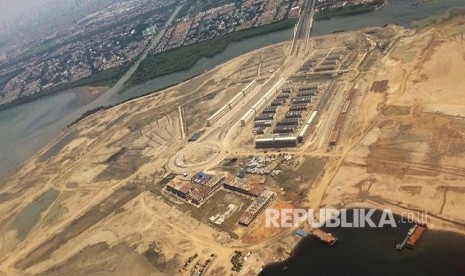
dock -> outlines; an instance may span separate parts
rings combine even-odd
[[[312,229],[309,233],[309,235],[315,238],[316,238],[326,244],[332,246],[336,243],[338,239],[330,234],[331,233],[324,232],[323,230],[319,229]]]

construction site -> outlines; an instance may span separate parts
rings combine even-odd
[[[270,46],[233,59],[203,74],[157,93],[139,98],[91,115],[65,131],[12,176],[0,189],[1,275],[65,275],[83,266],[88,273],[120,271],[122,275],[257,275],[264,265],[287,257],[299,240],[291,229],[265,227],[265,209],[308,208],[359,206],[389,207],[399,211],[406,209],[427,209],[434,217],[427,227],[462,232],[464,203],[460,200],[465,193],[464,140],[463,51],[465,19],[460,17],[423,30],[412,30],[393,25],[311,37],[309,27],[301,23],[296,27],[294,40]],[[310,234],[331,245],[336,243],[336,238],[315,231]],[[239,257],[241,272],[231,270]],[[450,70],[444,67],[444,59],[451,65]],[[345,241],[339,237],[335,246]]]
[[[253,200],[239,219],[237,223],[244,226],[248,226],[272,200],[276,196],[273,192],[266,190],[265,186],[257,183],[253,183],[247,179],[235,177],[225,177],[225,175],[220,173],[216,176],[210,176],[201,171],[189,180],[177,178],[171,179],[164,190],[187,202],[199,207],[210,199],[219,189],[223,189],[228,192],[233,192],[250,198]],[[210,222],[220,225],[224,222],[226,216],[230,215],[237,205],[230,204],[227,212],[223,215],[219,215],[209,218]]]

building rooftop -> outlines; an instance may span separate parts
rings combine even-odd
[[[177,179],[175,178],[168,183],[167,186],[184,194],[188,194],[194,188],[194,184],[189,181]]]
[[[236,177],[231,181],[228,182],[228,185],[240,189],[249,193],[255,196],[259,196],[265,189],[263,185],[260,185],[256,183],[251,183],[246,179],[241,179]]]

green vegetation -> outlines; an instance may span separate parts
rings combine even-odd
[[[114,85],[124,74],[131,67],[133,63],[129,63],[106,70],[94,72],[91,76],[73,82],[67,83],[59,84],[43,90],[34,94],[19,98],[10,103],[0,105],[0,110],[3,110],[42,98],[42,97],[55,94],[64,90],[85,86],[105,86],[110,87]],[[91,31],[85,34],[76,36],[62,42],[58,43],[54,40],[48,40],[16,57],[6,63],[0,65],[0,68],[24,61],[33,56],[53,51],[67,43],[73,43],[80,40],[86,40],[97,34],[108,31],[114,27],[116,23],[111,25]],[[161,9],[154,9],[146,12],[136,17],[119,22],[116,24],[127,24],[129,21],[137,19],[146,19],[153,15],[162,11],[167,11],[175,8],[175,4],[165,6]],[[7,75],[0,76],[0,91],[12,77],[16,76],[20,72],[16,71]],[[133,40],[140,39],[141,34],[138,35],[129,37],[121,37],[117,39],[121,42],[119,43],[127,44]],[[149,26],[141,24],[135,28],[141,31]]]
[[[235,253],[235,255],[231,258],[231,262],[233,266],[232,268],[232,272],[233,271],[239,272],[242,268],[244,263],[244,257],[242,254],[242,252],[236,250]]]
[[[131,67],[132,63],[128,63],[123,65],[122,65],[106,70],[102,71],[98,71],[98,72],[88,77],[78,80],[74,82],[63,84],[55,86],[50,89],[43,90],[43,92],[50,92],[59,90],[59,91],[72,88],[83,86],[100,86],[105,87],[103,86],[109,87],[113,86],[125,73]]]
[[[120,25],[124,25],[136,20],[146,20],[154,15],[162,12],[166,12],[175,8],[176,4],[174,3],[158,9],[153,9],[134,17],[123,20],[119,22],[115,22],[107,26],[96,29],[83,34],[72,37],[67,38],[61,42],[59,39],[52,39],[46,40],[34,47],[28,50],[16,57],[5,63],[0,65],[0,69],[1,68],[19,63],[25,61],[30,58],[38,55],[53,51],[66,44],[73,43],[80,41],[84,41],[96,35],[112,30],[115,26]],[[143,24],[136,26],[137,35],[125,39],[136,40],[141,38],[141,31],[147,27],[150,27],[146,24]],[[120,36],[118,39],[122,39]]]
[[[411,26],[421,29],[438,25],[442,23],[455,17],[461,16],[465,16],[465,8],[454,8],[449,10],[447,14],[442,16],[433,16],[417,21],[413,22]]]
[[[229,43],[241,41],[241,40],[276,31],[289,28],[295,25],[295,19],[287,19],[282,21],[254,28],[235,32],[191,45],[182,46],[178,48],[164,52],[150,55],[141,63],[139,67],[130,79],[126,83],[127,87],[142,83],[151,79],[176,72],[187,70],[194,66],[197,61],[204,57],[209,58],[221,53],[225,50]]]
[[[9,73],[3,74],[5,75],[0,75],[0,91],[2,91],[8,82],[13,78],[19,74],[21,70],[19,69],[17,70]]]
[[[187,4],[184,4],[178,13],[176,17],[177,18],[181,18],[187,16],[189,12],[191,5],[190,3],[185,3]]]
[[[365,3],[344,7],[336,8],[328,10],[321,11],[315,14],[315,20],[320,20],[329,19],[333,17],[340,16],[344,16],[357,14],[370,12],[381,6],[384,2],[384,0],[376,0],[370,3]]]
[[[229,43],[236,42],[259,35],[289,28],[295,25],[295,19],[287,19],[282,21],[258,27],[231,33],[223,36],[204,41],[191,45],[184,46],[168,51],[148,56],[140,65],[134,74],[126,83],[126,88],[160,76],[190,69],[199,60],[204,57],[209,58],[221,53],[225,50]],[[85,86],[105,86],[110,87],[116,83],[124,74],[131,67],[132,63],[127,64],[103,71],[97,72],[90,76],[74,82],[60,84],[43,90],[37,93],[19,98],[12,102],[0,105],[0,110],[4,110],[48,96],[55,94],[64,90]],[[15,76],[11,72],[11,75],[0,76],[0,87],[10,79]],[[77,121],[95,112],[88,114],[84,114]],[[47,50],[49,51],[58,45],[53,45]],[[237,1],[224,0],[228,2],[235,2]],[[142,95],[140,96],[144,96],[153,92]]]
[[[38,45],[26,51],[14,58],[4,63],[0,66],[0,68],[4,68],[7,66],[19,63],[27,60],[28,59],[38,55],[58,49],[62,44],[58,43],[58,40],[54,39],[49,39],[44,41]]]
[[[199,12],[208,10],[213,8],[222,6],[226,4],[234,3],[237,7],[238,6],[242,4],[243,0],[190,0],[189,2],[184,5],[178,14],[177,18],[181,18],[189,14],[195,14]]]
[[[19,56],[18,55],[18,59],[26,59],[30,57],[34,56],[38,54],[43,53],[50,49],[52,49],[56,44],[57,46],[57,41],[52,39],[49,39],[38,45],[30,49]]]

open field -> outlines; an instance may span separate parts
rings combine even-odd
[[[63,275],[79,269],[84,274],[190,275],[203,268],[203,275],[256,275],[264,264],[287,257],[298,241],[291,229],[265,227],[264,213],[259,211],[248,226],[239,225],[240,218],[267,193],[272,194],[263,206],[279,209],[296,207],[307,208],[361,206],[387,206],[397,210],[426,210],[433,215],[430,227],[463,232],[465,162],[463,74],[465,59],[464,45],[465,19],[456,18],[419,32],[394,26],[327,35],[310,40],[308,54],[306,41],[299,40],[293,55],[289,55],[291,42],[270,46],[237,58],[200,76],[156,94],[140,98],[93,114],[72,126],[7,180],[0,190],[0,275]],[[256,149],[253,121],[241,126],[240,118],[271,90],[282,84],[297,88],[322,82],[322,92],[316,95],[311,108],[317,108],[319,115],[308,136],[297,147]],[[176,182],[203,190],[206,184],[194,184],[193,177],[200,171],[226,174],[220,186],[200,204],[194,204],[188,190],[186,199],[167,191],[168,186]],[[231,271],[234,251],[251,254],[239,273]],[[344,52],[335,67],[323,68],[331,53]],[[225,106],[220,119],[207,124],[207,119]],[[225,184],[243,183],[247,191],[236,191]],[[239,95],[253,81],[257,83],[245,94]],[[203,131],[190,142],[189,138],[198,131]]]
[[[344,159],[327,190],[323,201],[323,205],[350,204],[361,202],[369,202],[374,205],[391,206],[406,210],[425,210],[439,220],[429,223],[431,227],[455,227],[462,230],[463,224],[463,204],[459,197],[463,197],[465,170],[463,163],[465,144],[463,138],[464,133],[463,114],[465,100],[463,96],[463,66],[465,62],[464,49],[464,33],[465,19],[458,17],[434,27],[428,28],[419,33],[409,35],[401,39],[392,50],[374,67],[372,91],[365,95],[358,113],[351,122],[354,130],[344,138],[355,141],[358,135],[359,143],[342,145],[341,150],[344,154]],[[365,121],[365,131],[361,131],[362,117]],[[375,106],[376,110],[369,112],[369,106]]]

